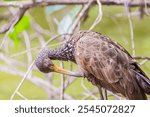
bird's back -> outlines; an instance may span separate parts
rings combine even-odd
[[[145,93],[150,93],[149,88],[150,90],[150,81],[144,73],[133,60],[129,53],[122,47],[121,46],[105,36],[96,32],[80,31],[80,32],[74,35],[73,38],[78,37],[75,44],[75,57],[76,63],[80,66],[86,77],[92,82],[96,85],[100,85],[109,90],[115,93],[120,93],[129,99],[147,99]],[[143,88],[147,88],[147,92],[146,89]]]

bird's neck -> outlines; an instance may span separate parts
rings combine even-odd
[[[49,52],[49,55],[48,55],[51,60],[59,60],[68,61],[69,60],[75,62],[74,51],[74,46],[70,43],[68,42],[63,45],[63,46],[56,50],[51,50],[53,51]]]

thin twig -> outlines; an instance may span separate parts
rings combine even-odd
[[[65,86],[65,79],[64,74],[61,74],[61,88],[60,92],[61,90],[60,95],[60,99],[63,100],[64,100],[64,96]],[[65,69],[64,68],[64,64],[62,60],[60,63],[61,68]]]
[[[102,17],[102,6],[99,0],[97,0],[98,7],[99,11],[97,17],[92,25],[89,30],[91,30],[101,21]]]
[[[4,56],[4,54],[2,53],[0,53],[0,59],[2,62],[8,64],[6,65],[11,65],[14,69],[15,67],[13,66],[25,67],[25,64],[21,62],[10,58],[11,57]]]
[[[16,13],[14,17],[9,23],[4,26],[3,25],[0,29],[0,34],[3,33],[8,32],[6,31],[10,30],[20,21],[24,14],[27,9],[25,8],[21,8],[23,9],[19,9],[17,13]],[[1,43],[1,45],[2,45],[2,44]]]
[[[85,86],[84,82],[84,78],[82,78],[81,83],[82,88],[83,87],[86,92],[84,93],[91,93],[91,96],[93,99],[97,100],[98,98],[94,95],[90,92],[92,91],[89,91],[87,87]]]
[[[32,68],[34,64],[34,60],[31,65],[29,67],[27,71],[19,84],[13,93],[10,98],[11,101],[19,90],[22,85],[26,79]]]
[[[56,34],[54,34],[48,30],[41,27],[36,21],[33,17],[33,16],[28,13],[28,14],[30,17],[31,22],[31,26],[32,26],[34,30],[35,28],[35,30],[38,34],[50,36],[51,37],[55,35]]]
[[[4,45],[7,38],[9,34],[13,29],[14,27],[20,20],[23,16],[24,12],[25,14],[26,9],[21,9],[21,10],[17,12],[16,17],[13,18],[10,23],[9,23],[5,26],[1,28],[0,29],[0,33],[3,33],[7,31],[7,32],[4,37],[0,45],[0,51],[2,49],[3,45]]]
[[[9,57],[13,57],[20,56],[20,55],[28,53],[30,51],[34,51],[41,48],[42,47],[37,46],[39,47],[34,47],[27,50],[28,49],[25,50],[12,55]],[[65,42],[58,42],[60,43],[48,45],[47,47],[52,47],[60,45],[64,43]]]
[[[30,40],[27,32],[25,31],[23,31],[24,40],[25,40],[26,49],[28,50],[32,47],[30,47],[31,45],[30,44]],[[32,61],[32,56],[31,51],[28,51],[27,54],[28,61],[28,65],[30,65]]]
[[[148,15],[150,15],[150,12],[149,14],[147,3],[148,3],[147,0],[144,0],[145,5],[144,3],[145,9],[145,13]]]
[[[141,56],[132,57],[135,59],[143,59],[150,60],[150,57]]]
[[[116,99],[121,100],[122,98],[122,97],[118,95],[111,92],[112,91],[107,91],[109,96],[110,95],[111,95],[115,97]]]
[[[92,96],[90,95],[94,95],[98,93],[97,90],[93,90],[95,91],[92,91],[84,96],[82,99],[83,100],[87,99],[88,98]]]
[[[123,3],[125,4],[125,8],[128,18],[128,20],[130,28],[131,41],[132,45],[132,54],[135,58],[135,49],[134,36],[133,26],[130,14],[128,2]]]
[[[146,59],[144,60],[138,64],[140,65],[140,66],[144,64],[149,60]]]
[[[27,100],[29,99],[24,96],[19,92],[17,92],[17,95],[21,97],[22,99]]]
[[[74,24],[72,26],[73,31],[71,32],[74,32],[77,26],[81,19],[84,15],[86,11],[87,11],[91,4],[92,4],[93,0],[91,0],[88,2],[89,3],[85,5],[78,15],[78,16],[74,22]]]

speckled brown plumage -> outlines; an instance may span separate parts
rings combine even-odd
[[[47,53],[49,58],[53,60],[70,60],[76,63],[81,69],[85,77],[94,85],[98,87],[103,87],[108,90],[113,92],[114,93],[119,93],[126,97],[128,99],[147,99],[146,94],[150,94],[150,80],[145,74],[139,67],[137,64],[126,50],[118,44],[107,37],[99,33],[88,31],[79,31],[79,32],[73,35],[62,47],[57,50],[51,50]]]

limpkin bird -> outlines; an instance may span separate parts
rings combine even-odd
[[[56,50],[48,49],[44,49],[38,56],[36,60],[36,65],[40,71],[45,73],[52,72],[58,72],[63,74],[67,74],[73,76],[83,76],[87,78],[93,85],[97,86],[100,91],[101,91],[101,87],[102,87],[114,93],[121,94],[127,98],[127,99],[134,100],[143,100],[147,99],[147,98],[146,94],[150,94],[150,80],[146,74],[142,71],[138,65],[134,60],[130,54],[121,46],[120,45],[109,38],[101,34],[96,32],[86,31],[80,31],[75,34],[73,34],[69,40],[62,46],[58,49]],[[65,70],[60,68],[60,67],[54,65],[51,60],[62,60],[67,61],[69,60],[77,64],[80,68],[82,72],[81,73],[77,73],[70,71]]]

